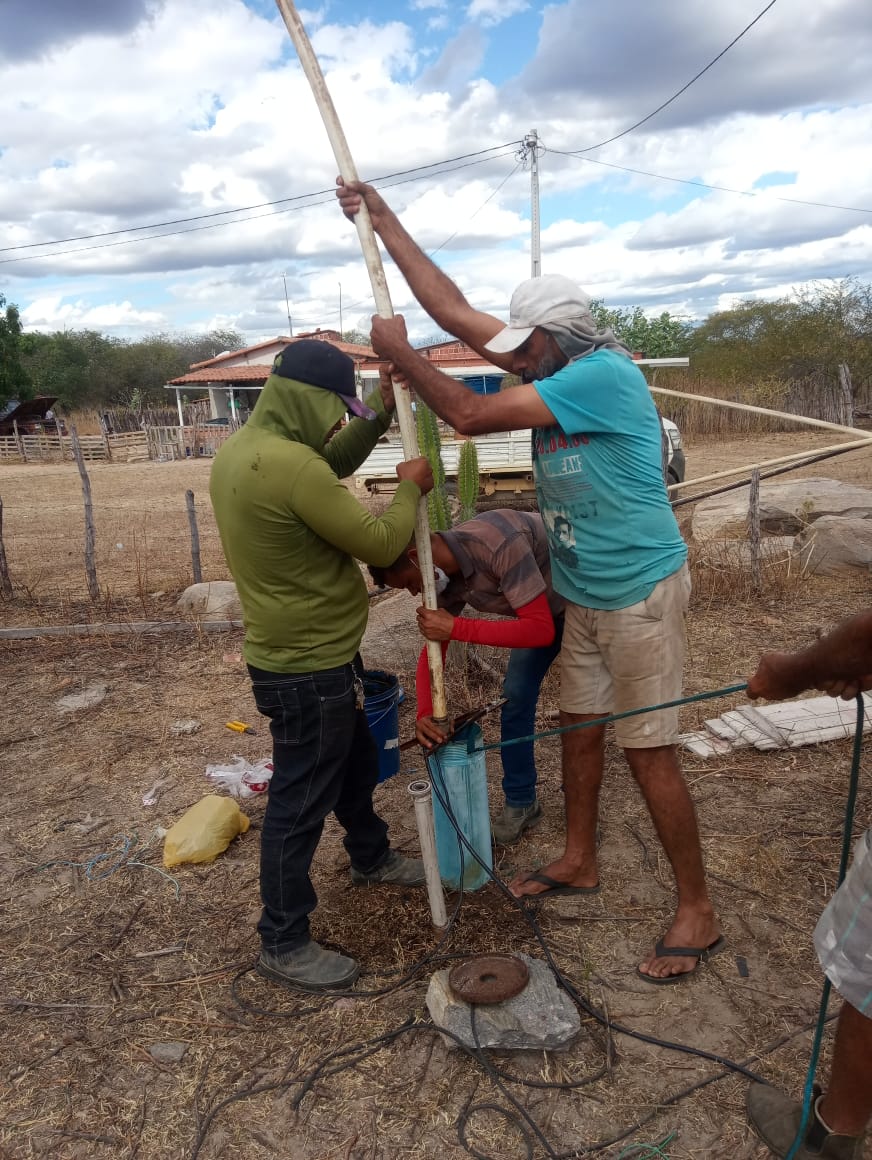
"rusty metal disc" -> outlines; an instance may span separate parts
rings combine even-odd
[[[524,990],[529,978],[528,966],[517,956],[506,953],[492,953],[473,957],[454,966],[449,973],[449,984],[454,994],[465,1002],[473,1004],[493,1004],[513,998]]]

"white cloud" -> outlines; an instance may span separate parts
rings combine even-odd
[[[527,0],[472,0],[467,9],[467,15],[470,20],[479,22],[486,26],[494,26],[525,10],[528,6]]]
[[[534,9],[474,0],[468,24],[459,26],[442,1],[416,0],[407,20],[350,22],[330,7],[303,15],[360,174],[389,175],[518,140],[535,125],[547,150],[540,157],[543,270],[566,273],[612,304],[671,305],[699,316],[737,295],[775,293],[809,279],[853,275],[872,280],[871,215],[791,204],[786,198],[872,209],[872,156],[867,143],[872,111],[872,77],[860,65],[872,35],[857,0],[796,0],[791,11],[775,8],[690,91],[641,129],[590,155],[595,160],[747,191],[769,173],[788,174],[755,198],[694,188],[562,156],[624,129],[680,86],[754,15],[753,5],[681,12],[664,0],[640,8],[628,0],[593,8],[580,0]],[[281,20],[236,0],[168,0],[146,11],[133,1],[113,14],[97,0],[76,9],[61,38],[0,64],[0,246],[13,246],[190,218],[331,189],[336,167],[323,125]],[[32,327],[89,325],[134,334],[159,326],[205,329],[218,319],[258,337],[287,330],[284,273],[295,327],[338,323],[338,282],[342,282],[344,326],[369,320],[371,298],[357,236],[330,201],[327,205],[282,205],[142,231],[135,245],[116,234],[34,251],[0,251],[0,288]],[[458,282],[476,306],[505,316],[510,292],[530,269],[530,182],[508,146],[504,155],[385,190],[415,237]],[[389,264],[390,289],[421,338],[435,332]],[[494,30],[495,16],[515,18]]]
[[[32,301],[22,312],[22,322],[25,328],[34,330],[87,329],[102,331],[144,327],[153,328],[164,326],[168,320],[161,312],[137,310],[129,301],[92,305],[84,301],[65,301],[59,296],[49,296]]]

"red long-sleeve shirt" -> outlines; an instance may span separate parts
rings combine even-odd
[[[475,618],[455,617],[450,639],[501,647],[516,648],[543,647],[553,642],[555,633],[554,621],[546,595],[542,593],[527,604],[515,610],[515,616],[499,620],[486,620]],[[419,656],[416,673],[417,719],[432,715],[432,701],[426,645]],[[442,645],[443,661],[449,642],[445,641]]]

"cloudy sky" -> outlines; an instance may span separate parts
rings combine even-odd
[[[300,8],[361,176],[376,181],[420,244],[456,279],[476,306],[504,316],[512,287],[531,273],[531,170],[518,151],[527,134],[538,133],[542,272],[567,274],[611,306],[635,306],[697,318],[746,297],[777,297],[810,281],[851,276],[872,282],[872,29],[867,0],[774,0],[713,4],[708,0],[569,0],[541,5],[520,0],[330,0],[321,8]],[[336,167],[327,136],[274,0],[0,0],[0,293],[19,306],[26,329],[92,328],[119,337],[233,326],[251,342],[281,333],[328,327],[342,326],[367,328],[373,302],[356,232],[336,209],[331,193]],[[392,301],[420,340],[437,334],[389,263]],[[678,98],[637,127],[725,49],[759,15],[753,27]]]

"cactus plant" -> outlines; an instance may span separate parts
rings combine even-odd
[[[459,455],[457,485],[460,504],[460,512],[459,517],[461,522],[474,518],[479,491],[479,470],[477,450],[475,443],[470,439],[462,444]]]
[[[419,447],[420,453],[429,459],[434,479],[434,486],[427,498],[429,523],[432,531],[444,531],[451,527],[451,517],[446,488],[445,470],[441,455],[441,438],[436,414],[419,399],[416,404],[416,417]]]

